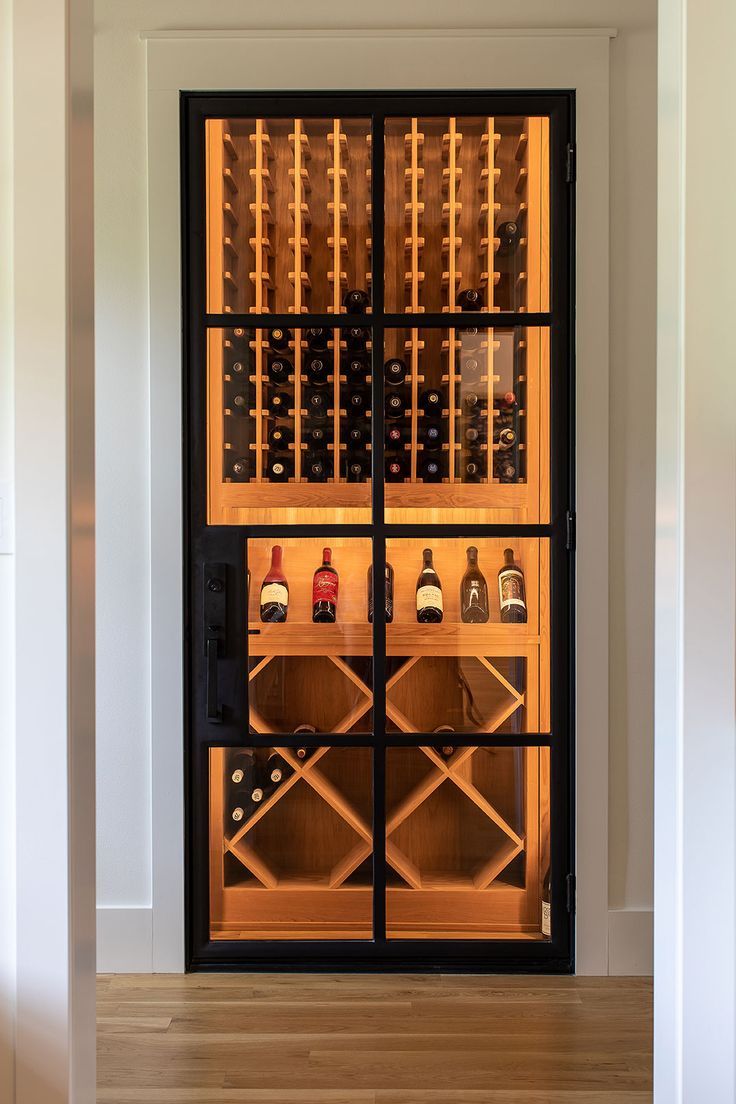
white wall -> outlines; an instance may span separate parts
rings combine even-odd
[[[146,155],[144,50],[139,31],[183,28],[362,25],[385,27],[528,27],[617,26],[620,34],[612,44],[611,481],[611,748],[610,904],[615,973],[645,966],[651,902],[651,584],[653,569],[653,444],[647,436],[654,417],[655,50],[655,0],[566,0],[555,5],[553,20],[544,0],[509,5],[498,1],[463,0],[453,6],[451,21],[438,1],[397,7],[384,0],[371,5],[369,21],[323,0],[305,7],[293,1],[249,6],[247,25],[235,0],[218,5],[216,20],[195,0],[159,2],[96,0],[96,163],[98,502],[98,904],[108,911],[105,929],[130,950],[127,964],[150,968],[150,953],[140,945],[150,932],[151,882],[151,774],[150,689],[147,676],[150,646],[147,343]]]

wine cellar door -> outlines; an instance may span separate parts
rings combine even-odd
[[[573,94],[192,94],[182,96],[183,275],[184,303],[187,942],[189,968],[301,966],[567,971],[573,968],[571,623],[574,529],[572,472]]]

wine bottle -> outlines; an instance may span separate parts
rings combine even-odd
[[[390,624],[393,620],[394,610],[394,570],[391,564],[386,560],[385,567],[385,622]],[[373,574],[373,565],[369,565],[367,573],[368,609],[368,622],[372,624],[374,615]]]
[[[486,580],[478,564],[478,550],[476,546],[471,546],[466,549],[467,566],[460,585],[460,598],[461,620],[465,623],[487,623],[489,619],[489,598]]]
[[[339,580],[338,574],[331,562],[332,553],[330,548],[324,548],[322,565],[314,572],[313,583],[313,597],[312,618],[313,622],[335,622],[338,596]]]
[[[387,395],[385,402],[385,409],[386,417],[390,419],[401,418],[406,414],[407,408],[403,396],[397,392]]]
[[[286,482],[289,478],[293,477],[294,471],[294,464],[293,457],[289,454],[285,454],[279,453],[270,458],[267,465],[267,473],[270,480],[274,482]]]
[[[232,331],[232,336],[240,340],[246,338],[246,332],[244,328],[240,327],[235,327]]]
[[[271,395],[268,401],[268,407],[274,417],[287,416],[292,403],[291,395],[284,391],[277,391]]]
[[[455,747],[450,745],[444,745],[442,746],[436,746],[435,751],[439,753],[446,761],[455,753]],[[443,724],[436,727],[433,731],[436,734],[447,734],[454,733],[455,731],[454,727],[448,724]]]
[[[251,794],[251,801],[256,805],[263,801],[265,795],[263,786],[255,786]]]
[[[304,369],[308,382],[312,385],[318,387],[327,384],[330,371],[331,370],[328,361],[319,355],[314,355],[306,358]]]
[[[290,330],[279,327],[273,327],[268,332],[268,342],[270,346],[275,352],[279,353],[287,351],[293,336]]]
[[[231,407],[238,415],[247,415],[251,405],[247,394],[243,392],[238,392],[233,397]]]
[[[362,451],[371,439],[370,432],[370,428],[355,422],[349,426],[346,435],[346,443],[349,452]]]
[[[443,431],[440,421],[428,421],[420,426],[420,438],[425,449],[431,451],[436,451],[441,449],[443,440]]]
[[[353,416],[364,415],[370,407],[370,395],[366,389],[362,388],[354,388],[349,393],[346,404],[349,416]]]
[[[283,550],[279,544],[272,547],[271,565],[262,582],[260,598],[260,618],[262,622],[286,622],[288,613],[289,591],[287,580],[282,567]]]
[[[294,442],[294,432],[290,427],[286,426],[277,425],[270,430],[267,438],[269,446],[275,449],[280,449],[285,448]]]
[[[359,453],[353,452],[348,455],[346,459],[346,477],[348,482],[364,482],[370,475],[371,467],[369,457],[364,453]]]
[[[293,770],[279,750],[275,748],[270,748],[267,760],[266,773],[267,777],[272,784],[277,785],[286,780],[293,771]]]
[[[315,748],[298,747],[295,752],[297,758],[301,762],[305,762],[314,754]],[[303,734],[312,735],[316,734],[316,727],[308,723],[303,723],[294,728],[294,734]]]
[[[323,422],[327,420],[328,412],[328,403],[326,395],[320,391],[314,391],[307,396],[306,405],[309,418],[314,422]]]
[[[230,478],[240,481],[249,479],[250,467],[248,459],[244,457],[235,457],[230,464]]]
[[[308,346],[311,352],[320,354],[328,351],[328,342],[330,338],[330,332],[327,328],[321,327],[312,327],[305,329],[304,334]]]
[[[370,298],[367,292],[361,289],[350,289],[344,294],[343,301],[343,305],[346,309],[348,313],[364,313],[367,308],[370,304]]]
[[[481,373],[481,364],[475,356],[466,356],[461,365],[461,377],[464,383],[473,384],[479,382]]]
[[[519,224],[516,221],[510,220],[499,224],[496,230],[496,235],[499,239],[499,247],[497,253],[500,256],[506,256],[514,252],[518,246],[520,238]]]
[[[386,433],[386,442],[389,447],[398,447],[402,444],[404,435],[402,426],[394,425],[388,427]]]
[[[472,415],[479,413],[481,406],[481,400],[479,395],[474,391],[469,391],[464,395],[463,402],[467,414]]]
[[[436,416],[440,415],[443,407],[443,398],[441,392],[436,389],[428,389],[421,394],[418,401],[420,406],[426,414]]]
[[[463,471],[464,481],[470,483],[475,483],[480,482],[484,475],[485,464],[482,458],[483,454],[473,452],[463,465]]]
[[[363,327],[350,327],[343,331],[345,339],[348,349],[356,352],[365,350],[368,341],[370,337],[370,331]]]
[[[508,548],[504,550],[504,563],[499,570],[498,577],[501,619],[502,623],[527,623],[527,609],[525,595],[524,575],[520,566],[515,563],[513,550]]]
[[[483,309],[483,296],[482,291],[472,288],[460,291],[457,297],[457,305],[464,311],[478,311]]]
[[[551,885],[550,866],[548,865],[542,880],[541,907],[541,927],[542,935],[547,938],[551,938]]]
[[[237,805],[232,809],[231,818],[235,825],[241,824],[248,817],[248,809],[242,805]]]
[[[255,765],[255,753],[252,748],[246,750],[238,751],[232,755],[229,766],[231,783],[236,786],[243,786],[248,785],[252,778]]]
[[[463,435],[466,442],[470,447],[482,444],[485,439],[485,433],[482,421],[480,419],[475,422],[472,422],[465,427]]]
[[[365,382],[366,377],[370,371],[370,363],[367,357],[355,354],[351,356],[342,358],[341,363],[341,370],[350,382]]]
[[[387,482],[402,482],[408,474],[408,466],[404,456],[394,455],[385,457],[385,477]]]
[[[333,433],[332,428],[328,426],[315,425],[303,428],[302,442],[316,451],[322,452],[326,449],[327,444],[332,443],[333,437]]]
[[[510,449],[516,444],[517,438],[516,434],[513,429],[507,427],[500,430],[498,438],[499,449],[504,451]]]
[[[441,583],[433,564],[432,550],[428,548],[423,550],[423,565],[416,584],[416,599],[417,621],[423,623],[440,623],[443,619],[443,600]]]
[[[391,358],[385,362],[384,369],[384,375],[387,383],[393,385],[400,385],[405,381],[407,373],[407,368],[405,362],[398,358]]]
[[[438,482],[442,480],[443,476],[443,464],[441,458],[429,455],[422,458],[419,465],[419,476],[426,482]]]
[[[279,385],[283,385],[288,383],[289,377],[294,372],[293,365],[287,358],[279,356],[270,359],[268,364],[267,371],[268,376],[272,383]]]
[[[516,468],[512,461],[505,457],[498,459],[497,474],[501,481],[507,483],[516,481]]]
[[[241,360],[235,360],[230,366],[228,370],[228,374],[238,376],[243,376],[247,374],[247,366],[245,362]]]
[[[326,453],[319,453],[312,451],[307,451],[303,466],[303,472],[309,482],[324,482],[332,476],[332,465],[331,461]]]

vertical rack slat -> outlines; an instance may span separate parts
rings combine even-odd
[[[302,119],[295,119],[293,152],[294,160],[294,306],[295,314],[301,314],[303,289],[302,281],[303,264],[302,253],[303,222],[302,211]]]
[[[486,230],[487,240],[485,269],[487,273],[487,303],[489,311],[493,311],[495,307],[494,297],[495,277],[494,271],[495,265],[495,217],[494,213],[495,183],[494,173],[495,165],[495,117],[488,117],[487,121],[488,131],[488,136],[486,148],[486,200],[488,213]],[[489,467],[489,482],[492,474]],[[488,442],[490,448],[491,437]]]
[[[419,144],[418,119],[412,116],[411,125],[411,233],[412,237],[411,254],[411,312],[419,312],[419,285],[420,281],[419,268],[419,199],[418,192],[419,166],[418,162]]]
[[[333,158],[332,186],[333,204],[333,303],[332,309],[338,315],[341,310],[341,183],[341,121],[338,117],[333,122],[332,150]]]
[[[448,331],[448,444],[449,451],[448,462],[448,476],[450,484],[455,482],[455,454],[456,432],[457,401],[456,356],[456,331],[454,327]]]
[[[264,363],[264,330],[258,329],[254,333],[255,341],[255,408],[254,412],[255,422],[255,443],[256,455],[255,474],[256,482],[261,482],[263,478],[263,459],[264,453],[263,442],[263,398],[264,390],[263,385]],[[256,286],[261,286],[262,281],[259,281]]]
[[[448,158],[449,162],[448,195],[449,212],[448,225],[448,259],[447,308],[449,312],[456,311],[457,259],[457,122],[456,117],[449,117],[449,139]],[[449,446],[448,467],[448,477],[450,484],[455,482],[455,447],[456,425],[456,381],[455,364],[456,354],[455,343],[456,331],[454,327],[448,331],[448,442]]]
[[[486,459],[487,467],[486,479],[489,484],[493,483],[494,469],[494,448],[493,444],[494,438],[494,362],[495,332],[492,328],[487,330],[486,370],[487,378],[486,390],[487,424],[486,429],[487,455]]]
[[[302,361],[301,330],[295,328],[294,333],[294,445],[295,452],[294,459],[294,476],[295,482],[299,482],[301,478],[302,458],[302,395],[301,372]]]
[[[334,354],[333,367],[333,482],[340,482],[340,398],[341,394],[340,375],[341,349],[341,330],[333,330],[333,337]]]
[[[264,302],[264,188],[264,120],[256,119],[255,149],[255,237],[256,241],[255,260],[255,312],[263,312],[268,307]],[[257,348],[257,360],[260,353]]]

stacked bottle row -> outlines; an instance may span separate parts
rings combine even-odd
[[[465,624],[484,624],[490,620],[490,605],[487,581],[479,565],[478,548],[471,546],[466,549],[467,565],[460,582],[460,619]],[[267,623],[283,623],[287,621],[289,608],[289,584],[283,561],[283,547],[276,544],[271,550],[271,564],[260,585],[260,621]],[[498,571],[499,608],[501,623],[527,623],[527,610],[523,570],[515,560],[513,549],[504,549],[504,560]],[[315,570],[312,582],[312,622],[317,623],[335,623],[338,619],[339,569],[332,561],[332,550],[324,547],[322,563]],[[415,586],[417,623],[441,623],[444,618],[443,584],[435,567],[432,549],[428,548],[422,552],[422,564]],[[394,571],[391,564],[387,562],[385,580],[385,621],[391,623],[394,617]],[[367,571],[367,620],[372,623],[374,614],[373,569],[370,564]]]
[[[223,369],[224,437],[224,480],[238,482],[366,482],[370,477],[371,421],[371,342],[369,329],[359,326],[335,331],[316,326],[294,331],[280,327],[253,331],[237,328],[225,332]],[[345,294],[365,307],[366,292],[354,288]]]
[[[345,311],[344,294],[347,288],[371,286],[370,131],[368,120],[234,119],[207,121],[208,162],[208,242],[210,265],[207,308],[212,312],[339,313]]]
[[[386,342],[398,352],[385,363],[386,399],[386,478],[387,482],[516,483],[525,480],[526,342],[511,331],[496,331],[468,327],[442,331],[429,329],[387,333]]]
[[[547,264],[539,249],[541,180],[546,178],[546,144],[541,141],[544,120],[521,117],[390,119],[386,129],[386,309],[390,311],[518,310],[542,310],[540,295],[541,267]],[[530,223],[530,202],[534,209]]]

